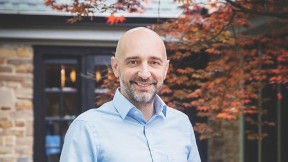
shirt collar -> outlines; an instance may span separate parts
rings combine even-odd
[[[112,101],[114,105],[114,106],[120,115],[123,120],[127,115],[131,109],[136,108],[126,97],[122,95],[119,89],[120,88],[118,88],[115,93],[114,97]],[[161,98],[157,95],[155,97],[154,103],[156,114],[161,116],[166,117],[167,106],[166,105]]]
[[[154,102],[155,111],[156,115],[160,115],[161,116],[166,117],[167,106],[161,98],[156,94]]]

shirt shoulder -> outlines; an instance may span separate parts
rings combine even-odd
[[[189,134],[193,131],[193,128],[189,118],[186,114],[178,110],[167,106],[167,114],[166,116],[169,122],[177,125],[178,129],[186,133],[190,133]]]
[[[167,111],[166,109],[167,113],[166,111],[167,115],[167,117],[177,118],[187,120],[188,119],[189,121],[189,117],[184,113],[174,108],[172,108],[167,106]]]
[[[93,123],[103,119],[104,118],[114,117],[118,117],[119,115],[115,109],[112,102],[111,101],[104,104],[98,108],[93,108],[82,113],[74,120],[76,121],[80,121],[90,123],[88,122],[93,122]]]

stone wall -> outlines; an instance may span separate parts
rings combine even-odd
[[[33,161],[33,106],[32,102],[33,92],[33,50],[31,46],[11,45],[0,44],[0,162],[28,162]]]
[[[208,146],[208,162],[239,162],[240,158],[239,150],[239,121],[237,120],[233,120],[229,121],[223,121],[219,126],[219,130],[221,130],[222,134],[218,137],[217,138],[209,139]]]

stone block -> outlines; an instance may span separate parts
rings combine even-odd
[[[5,58],[11,58],[16,57],[16,52],[14,48],[10,46],[0,46],[0,57]]]
[[[23,129],[11,128],[13,129],[10,129],[6,131],[4,131],[4,134],[7,135],[13,135],[17,137],[22,137],[20,138],[24,137],[25,132],[24,131]]]
[[[17,162],[32,162],[32,159],[28,157],[19,157],[18,159],[17,157]]]
[[[6,60],[3,56],[3,58],[0,57],[0,65],[2,65],[6,64]]]
[[[14,90],[17,89],[21,88],[21,83],[17,82],[7,82],[6,85],[6,87],[14,89]]]
[[[0,72],[11,73],[13,70],[11,66],[0,66]]]
[[[6,81],[19,82],[23,82],[23,81],[25,77],[17,75],[12,74],[14,75],[8,74],[0,74],[0,83],[2,81]]]
[[[23,59],[17,58],[15,59],[11,59],[7,60],[7,64],[15,65],[28,64],[32,64],[32,60],[30,59]]]
[[[15,126],[18,127],[24,127],[25,125],[25,121],[15,121]]]
[[[4,129],[12,127],[12,122],[10,121],[0,121],[0,128],[3,128]]]
[[[15,98],[14,92],[11,90],[7,88],[3,87],[4,88],[0,88],[0,107],[6,106],[9,107],[13,107],[16,99]]]
[[[33,81],[33,73],[27,73],[23,74],[18,74],[26,79],[23,80],[25,81],[23,82]]]
[[[11,107],[7,106],[2,106],[0,109],[1,110],[5,111],[10,110],[11,110]],[[0,120],[1,120],[1,119],[0,118]]]
[[[31,146],[32,148],[33,144],[33,137],[31,136],[32,137],[28,137],[16,138],[16,145],[19,146],[19,145],[22,146],[22,145]]]
[[[15,146],[15,142],[16,144],[15,140],[15,136],[8,136],[4,138],[5,146],[9,146],[7,147],[11,146]]]
[[[16,65],[15,68],[16,73],[32,73],[33,71],[33,65],[31,64],[25,64],[21,65]]]
[[[32,101],[30,100],[18,100],[15,105],[15,107],[17,111],[22,110],[32,110],[33,108]]]
[[[25,88],[21,89],[15,90],[15,94],[17,99],[32,99],[33,93],[33,89],[25,89],[27,88],[23,89]]]
[[[14,155],[7,155],[9,156],[4,155],[6,156],[1,157],[3,156],[0,156],[0,162],[16,162],[16,157],[15,159]]]
[[[33,88],[33,82],[32,81],[28,82],[29,81],[24,81],[24,83],[22,83],[22,87],[25,88]]]
[[[23,110],[19,111],[11,112],[11,116],[13,119],[24,120],[32,120],[33,118],[33,110]]]
[[[33,132],[34,128],[33,125],[33,121],[26,121],[25,125],[26,129],[26,136],[31,136],[32,137],[33,136]]]
[[[28,47],[21,47],[17,48],[17,56],[20,57],[31,58],[33,54],[32,48]]]
[[[33,84],[33,74],[31,73],[20,73],[24,76],[23,77],[25,76],[25,78],[23,82],[22,83],[22,87],[25,88],[24,85],[24,83]]]
[[[1,137],[0,135],[0,146],[4,146],[4,137]]]
[[[4,111],[0,111],[1,112],[0,115],[0,121],[7,121],[11,119],[11,110],[8,111],[8,110]]]
[[[15,148],[15,152],[18,154],[23,155],[28,155],[32,154],[33,150],[32,152],[33,149],[31,147],[27,146],[18,146]]]
[[[14,149],[10,147],[8,147],[0,146],[0,158],[1,156],[1,155],[10,154],[12,154]]]

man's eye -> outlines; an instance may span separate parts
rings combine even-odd
[[[128,62],[128,64],[133,65],[137,64],[137,61],[133,60],[132,60]]]
[[[160,62],[158,61],[151,61],[151,64],[154,65],[160,65]]]

